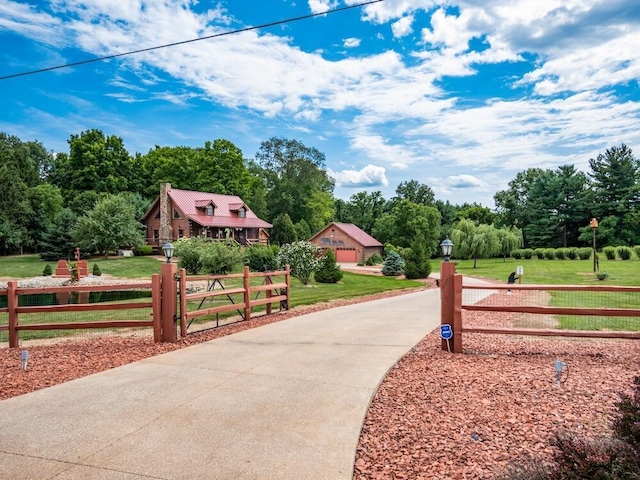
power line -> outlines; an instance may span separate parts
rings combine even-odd
[[[315,13],[306,15],[244,28],[197,38],[141,49],[84,60],[55,66],[8,75],[0,76],[0,81],[18,77],[26,76],[55,70],[77,66],[136,54],[165,48],[206,40],[239,33],[275,26],[339,12],[385,1],[386,0],[371,0],[361,3],[337,8],[318,13]]]

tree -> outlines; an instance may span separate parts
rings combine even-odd
[[[320,266],[320,248],[314,244],[307,241],[298,241],[290,244],[283,245],[278,254],[278,262],[282,269],[286,265],[290,265],[290,271],[291,275],[299,279],[306,286],[309,282],[312,274]]]
[[[440,234],[440,214],[435,207],[416,204],[405,199],[397,203],[390,214],[384,215],[377,220],[373,229],[373,236],[383,243],[389,243],[402,247],[408,247],[417,234],[424,243],[428,257],[436,251]]]
[[[335,255],[332,249],[327,249],[317,269],[314,273],[314,278],[316,282],[323,283],[336,283],[342,279],[343,273],[336,261]]]
[[[392,199],[392,202],[396,203],[402,200],[408,200],[414,203],[427,206],[433,205],[435,201],[434,192],[427,184],[421,184],[415,180],[409,180],[411,181],[402,182],[397,186],[396,191],[397,196]]]
[[[379,218],[386,212],[388,202],[383,197],[380,191],[369,193],[363,191],[352,195],[348,203],[344,203],[341,214],[341,218],[337,218],[337,221],[358,225],[364,231],[371,234],[376,221]]]
[[[451,239],[455,246],[454,255],[458,258],[468,259],[473,257],[474,261],[473,269],[477,267],[477,258],[486,258],[499,252],[500,246],[499,238],[495,227],[488,225],[476,225],[473,221],[466,219],[461,219],[455,226],[453,230]]]
[[[115,252],[118,248],[125,247],[131,248],[141,246],[144,242],[144,228],[136,219],[135,206],[129,203],[124,196],[114,195],[98,202],[91,211],[79,218],[72,230],[72,234],[77,241],[81,249],[106,255]]]
[[[431,265],[427,255],[425,246],[423,242],[419,237],[415,237],[408,251],[405,256],[405,261],[404,268],[406,279],[416,279],[427,278],[431,272]]]
[[[122,192],[135,191],[140,185],[141,170],[125,148],[123,141],[120,137],[112,136],[105,136],[101,130],[91,129],[69,137],[70,154],[58,154],[55,159],[49,177],[52,184],[59,187],[67,203],[80,192],[92,190],[99,193],[117,194]]]
[[[287,213],[295,224],[303,218],[308,222],[312,230],[322,228],[334,215],[333,209],[329,207],[327,200],[333,192],[334,183],[325,170],[325,156],[317,149],[307,147],[299,141],[274,137],[262,143],[256,155],[256,166],[260,168],[260,175],[264,178],[267,191],[268,218],[274,219],[279,215]],[[321,205],[321,212],[314,211]]]
[[[273,226],[271,232],[271,242],[276,245],[282,245],[295,242],[297,239],[296,230],[292,221],[288,214],[285,213],[278,216],[273,220],[272,224]]]
[[[499,253],[503,255],[503,261],[506,262],[506,258],[510,255],[513,250],[522,247],[523,243],[523,238],[522,231],[515,227],[503,227],[496,230],[499,243]]]
[[[492,225],[494,223],[496,216],[490,209],[476,203],[469,205],[467,204],[462,206],[458,211],[457,216],[459,220],[465,218],[474,221],[477,225],[482,224]]]
[[[531,186],[537,177],[542,174],[543,170],[539,168],[530,168],[517,174],[515,178],[509,182],[507,190],[499,191],[494,195],[494,199],[496,206],[496,210],[499,217],[499,225],[506,226],[515,226],[523,230],[528,226],[532,219],[532,215],[528,208],[531,197]],[[525,245],[528,241],[525,234]]]
[[[394,251],[390,251],[386,256],[382,266],[381,273],[385,276],[397,276],[403,273],[404,262],[400,255]]]
[[[55,217],[53,221],[49,223],[42,233],[39,241],[40,257],[45,260],[50,261],[56,261],[62,259],[69,259],[74,258],[74,253],[75,249],[78,245],[72,233],[77,219],[76,213],[69,209],[63,209],[61,213]]]
[[[311,229],[304,219],[294,225],[295,230],[297,239],[306,240],[310,238],[312,234]],[[289,243],[291,242],[286,242]]]
[[[595,217],[602,219],[606,217],[614,217],[618,219],[614,228],[614,241],[620,245],[631,245],[640,243],[640,225],[638,213],[638,207],[640,200],[640,162],[634,156],[631,149],[623,144],[619,147],[613,147],[600,154],[594,159],[588,160],[591,171],[589,175],[592,179],[592,186],[596,204],[593,211]]]
[[[43,183],[29,189],[29,201],[32,213],[27,224],[27,228],[34,246],[38,246],[42,238],[43,232],[45,232],[50,224],[57,218],[62,211],[63,207],[63,199],[59,189],[47,183]]]

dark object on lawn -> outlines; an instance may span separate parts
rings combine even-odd
[[[515,284],[516,276],[516,272],[511,272],[511,273],[508,278],[508,284]]]

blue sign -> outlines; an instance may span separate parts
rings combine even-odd
[[[451,339],[453,336],[453,331],[450,324],[443,324],[441,325],[440,326],[440,335],[442,339],[447,340]]]

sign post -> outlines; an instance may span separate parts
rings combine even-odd
[[[517,266],[517,270],[516,272],[518,276],[518,283],[521,284],[521,281],[523,274],[524,271],[523,266]]]
[[[453,331],[451,325],[447,324],[443,324],[441,325],[440,326],[440,335],[443,340],[446,340],[449,353],[451,353],[451,348],[450,341],[453,336]]]

